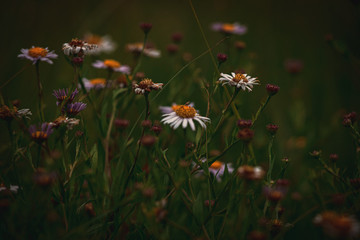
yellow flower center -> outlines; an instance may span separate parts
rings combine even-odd
[[[213,163],[212,164],[209,168],[217,170],[221,168],[223,164],[221,161],[216,161]]]
[[[222,26],[222,30],[225,32],[229,32],[230,33],[234,31],[235,27],[233,24],[223,24]]]
[[[108,68],[112,68],[112,69],[120,67],[121,65],[118,61],[110,59],[106,59],[104,62],[104,65],[108,67]]]
[[[40,47],[34,47],[30,49],[29,50],[28,52],[29,56],[34,57],[45,57],[47,55],[48,51],[48,50],[45,49]]]
[[[145,79],[139,82],[139,87],[143,89],[149,88],[148,87],[153,85],[154,84],[152,80],[147,78],[145,78]]]
[[[37,131],[33,133],[32,134],[32,138],[39,139],[43,139],[47,138],[47,134],[41,131]]]
[[[242,81],[246,83],[248,82],[248,80],[245,75],[238,73],[238,75],[237,73],[233,79],[233,81],[238,82]]]
[[[90,44],[98,44],[102,42],[102,38],[100,36],[96,35],[91,35],[86,38],[86,42]]]
[[[102,78],[94,78],[96,79],[91,79],[90,82],[92,85],[105,85],[106,83],[106,79]]]
[[[180,105],[175,111],[176,114],[182,118],[194,118],[196,114],[196,110],[193,107],[185,105]]]
[[[172,105],[171,107],[174,112],[179,108],[179,105]]]

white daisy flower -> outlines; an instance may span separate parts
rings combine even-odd
[[[90,44],[94,44],[98,46],[99,47],[95,48],[92,50],[91,51],[92,54],[109,53],[113,52],[116,48],[117,47],[115,42],[112,40],[110,36],[101,36],[89,33],[84,36],[84,41]]]
[[[120,62],[117,61],[112,59],[105,59],[104,61],[98,60],[94,63],[92,65],[93,67],[101,69],[108,69],[115,72],[120,72],[126,74],[130,74],[130,67],[126,65],[121,65]]]
[[[16,112],[16,116],[20,118],[23,117],[27,118],[25,119],[30,119],[30,117],[32,114],[31,110],[29,109],[21,109]]]
[[[70,56],[70,55],[78,57],[83,57],[84,55],[91,54],[94,49],[98,46],[94,44],[90,44],[82,40],[75,38],[76,39],[72,39],[72,41],[68,43],[64,43],[63,46],[62,50],[63,50],[65,55]]]
[[[143,54],[149,57],[156,58],[162,57],[161,56],[161,51],[150,46],[151,45],[146,45],[144,49]],[[143,48],[143,43],[132,43],[126,45],[126,49],[132,53],[136,54],[140,54]]]
[[[163,84],[161,83],[152,83],[154,82],[150,79],[146,78],[145,79],[141,81],[137,84],[134,84],[133,89],[134,87],[134,91],[136,94],[140,94],[143,95],[152,91],[153,90],[158,90],[162,88]]]
[[[159,110],[164,114],[167,114],[175,111],[179,105],[178,105],[175,103],[173,103],[172,106],[159,106]],[[194,107],[194,103],[192,102],[187,105],[193,107]]]
[[[201,127],[206,128],[206,122],[210,122],[210,119],[206,117],[201,116],[198,114],[196,109],[188,105],[180,105],[176,107],[176,108],[173,112],[161,115],[164,117],[161,121],[165,124],[169,124],[173,129],[177,129],[181,124],[184,129],[189,125],[193,131],[195,131],[195,127],[194,120],[198,122],[201,126]]]
[[[231,86],[235,86],[238,88],[242,88],[245,92],[246,88],[249,92],[252,91],[253,85],[257,85],[259,84],[259,80],[256,79],[258,78],[253,78],[250,76],[246,74],[237,73],[232,72],[231,75],[222,73],[220,74],[221,76],[219,79],[219,81],[223,83],[222,85],[223,85],[227,84]]]
[[[7,188],[5,185],[1,184],[0,187],[0,191],[9,190],[14,193],[17,193],[19,188],[19,186],[15,185],[10,185],[10,188]]]
[[[225,172],[225,168],[227,168],[229,173],[232,173],[234,170],[231,163],[228,164],[220,161],[214,161],[209,167],[209,171],[212,175],[213,174],[217,181],[221,181],[221,177],[223,176]],[[204,164],[207,160],[208,159],[204,158],[199,161],[202,161]],[[203,170],[199,170],[198,173],[203,173]]]
[[[33,64],[37,63],[39,61],[44,61],[50,64],[53,64],[53,61],[49,59],[54,59],[58,57],[58,55],[54,53],[54,51],[49,52],[48,48],[44,48],[32,46],[32,48],[28,49],[21,49],[21,54],[18,55],[19,58],[24,58],[29,60],[33,62]]]

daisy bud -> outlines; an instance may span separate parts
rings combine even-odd
[[[143,120],[141,124],[142,127],[147,128],[151,128],[152,124],[151,120]]]
[[[267,131],[272,135],[275,135],[279,127],[278,125],[272,124],[268,124],[266,127]]]
[[[251,127],[253,123],[252,120],[248,120],[240,119],[239,121],[238,119],[237,125],[240,129],[249,128]]]
[[[146,147],[152,147],[156,141],[156,138],[154,136],[150,135],[146,135],[142,137],[141,140],[141,144]]]
[[[235,48],[239,50],[242,50],[246,48],[246,43],[242,41],[236,41],[234,44]]]
[[[170,44],[167,46],[167,50],[170,55],[172,55],[176,53],[177,51],[178,53],[178,49],[179,49],[177,45],[175,44]]]
[[[222,53],[218,53],[217,56],[218,62],[221,63],[225,62],[227,60],[228,56],[227,55]]]
[[[142,23],[141,22],[140,27],[146,35],[147,33],[148,35],[148,33],[152,28],[152,24],[150,23]]]
[[[338,154],[331,154],[330,153],[329,158],[332,162],[337,162],[339,157]]]
[[[253,139],[254,135],[254,131],[248,128],[246,128],[239,130],[239,131],[237,135],[237,137],[241,140],[245,142],[249,142]]]
[[[124,129],[128,127],[129,125],[129,121],[125,119],[115,119],[114,123],[116,127],[121,128],[119,129]]]
[[[182,41],[183,37],[182,33],[178,33],[180,32],[172,34],[171,38],[173,42],[178,44],[179,43]]]
[[[84,58],[82,57],[74,57],[72,60],[73,64],[76,66],[81,66],[83,64]]]
[[[276,94],[277,94],[277,93],[280,89],[280,87],[276,85],[268,84],[266,85],[266,89],[269,95],[272,96]]]

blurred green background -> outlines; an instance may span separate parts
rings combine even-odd
[[[248,27],[248,32],[242,36],[235,36],[213,49],[214,54],[227,51],[227,41],[231,41],[229,62],[224,63],[221,70],[228,72],[235,70],[232,64],[237,58],[236,69],[243,69],[252,76],[258,77],[263,85],[255,87],[253,93],[243,93],[238,103],[240,113],[245,118],[250,118],[266,94],[264,87],[268,83],[277,84],[281,88],[279,94],[272,100],[257,124],[256,133],[256,146],[261,149],[267,144],[264,125],[271,122],[280,125],[276,146],[277,158],[287,157],[294,162],[292,171],[302,177],[303,172],[293,171],[303,164],[311,166],[307,153],[315,149],[322,149],[324,154],[339,153],[340,163],[351,175],[351,169],[354,165],[355,149],[349,131],[341,125],[343,114],[350,111],[359,111],[360,69],[360,24],[360,11],[356,1],[344,0],[264,1],[232,1],[228,0],[214,1],[193,1],[194,5],[208,41],[212,47],[223,38],[222,34],[210,31],[210,24],[217,21],[224,22],[238,22]],[[60,56],[53,65],[41,64],[41,78],[44,86],[46,107],[45,114],[50,119],[55,117],[56,107],[52,90],[69,86],[73,78],[73,71],[64,58],[61,51],[62,44],[76,37],[80,38],[87,32],[102,35],[109,35],[117,42],[118,48],[113,54],[104,57],[116,59],[125,64],[131,64],[133,60],[131,54],[125,51],[126,43],[143,41],[143,33],[139,28],[139,22],[149,22],[153,24],[149,39],[164,53],[160,59],[145,59],[141,69],[156,82],[166,83],[186,61],[182,59],[184,53],[190,53],[195,58],[207,49],[191,9],[188,1],[173,0],[169,1],[64,1],[47,0],[39,1],[6,1],[1,8],[0,20],[2,28],[0,64],[0,83],[4,83],[23,67],[28,61],[17,58],[21,48],[36,46],[48,47]],[[22,108],[31,108],[36,116],[37,92],[34,67],[30,66],[0,91],[7,102],[19,98]],[[206,55],[190,67],[198,72],[198,78],[212,79],[214,69],[210,55]],[[176,99],[172,99],[165,91],[157,101],[157,105],[169,105],[174,101],[193,101],[192,97],[202,90],[195,84],[192,92],[184,93]],[[171,35],[175,32],[182,32],[184,37],[177,56],[167,56],[166,47],[171,41]],[[297,74],[291,74],[284,68],[284,62],[288,59],[297,59],[303,62],[303,70]],[[181,78],[186,76],[186,70],[171,83],[171,88],[192,83]],[[6,144],[8,136],[5,124],[0,122],[1,144]],[[196,96],[194,102],[204,114],[207,105],[202,97]],[[90,68],[86,75],[90,78],[104,76],[106,72]],[[232,46],[237,39],[246,42],[246,48],[240,52]],[[155,111],[151,119],[160,119],[160,113]]]

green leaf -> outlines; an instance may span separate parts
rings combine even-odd
[[[196,218],[201,222],[203,222],[204,217],[205,219],[204,202],[204,198],[203,200],[201,192],[199,192],[195,201],[193,205],[193,213]]]

